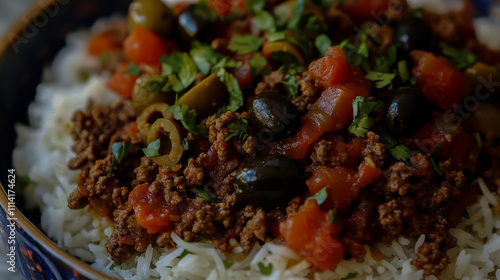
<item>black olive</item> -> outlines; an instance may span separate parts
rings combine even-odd
[[[295,196],[303,194],[306,188],[304,177],[299,165],[294,159],[279,155],[270,155],[262,157],[256,159],[243,165],[237,172],[234,185],[237,194],[242,201],[258,206],[269,207],[284,205]]]
[[[415,132],[430,120],[432,111],[430,106],[422,92],[413,87],[405,87],[399,89],[391,99],[387,107],[386,118],[386,124],[388,129],[399,136],[409,135]]]
[[[393,35],[394,42],[397,48],[403,53],[407,53],[413,50],[425,50],[430,51],[433,46],[433,32],[431,27],[423,19],[413,17],[398,24],[395,29]]]
[[[252,126],[267,137],[272,140],[282,139],[291,136],[300,127],[300,118],[298,110],[289,99],[277,93],[271,92],[266,92],[258,95],[250,104],[249,117]]]
[[[215,31],[214,23],[211,17],[209,12],[203,12],[204,6],[200,6],[196,4],[194,4],[184,8],[178,17],[178,25],[181,33],[185,36],[189,37],[189,39],[196,39],[200,41],[204,42],[208,41],[213,38]]]

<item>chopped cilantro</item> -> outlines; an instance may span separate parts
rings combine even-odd
[[[377,72],[383,72],[381,73],[390,72],[397,59],[397,49],[395,45],[393,44],[387,51],[384,55],[379,55],[375,60],[374,70]]]
[[[327,9],[331,7],[333,4],[334,0],[319,0],[315,1],[317,4],[323,8]]]
[[[408,71],[407,64],[405,60],[400,60],[402,61],[399,61],[397,66],[398,68],[398,72],[401,79],[403,83],[405,83],[410,79],[409,76]]]
[[[23,190],[30,186],[30,185],[35,184],[37,183],[31,179],[28,175],[24,175],[24,176],[17,177],[16,186],[18,189]]]
[[[197,189],[192,189],[193,192],[201,198],[205,200],[207,202],[211,202],[218,203],[219,201],[216,196],[212,189],[207,185],[204,185],[204,186]]]
[[[415,85],[417,83],[418,77],[412,77],[410,80],[410,84],[413,85]]]
[[[335,208],[332,213],[331,217],[330,218],[330,224],[338,224],[340,221],[340,219],[337,209]]]
[[[271,274],[273,270],[273,265],[274,264],[270,263],[266,266],[264,263],[260,262],[259,261],[258,266],[259,270],[262,275],[267,276]]]
[[[355,279],[358,275],[358,273],[354,272],[349,272],[351,273],[347,273],[349,274],[344,277],[340,279],[342,280],[348,280]]]
[[[197,124],[197,114],[195,110],[190,110],[186,104],[181,105],[177,104],[167,108],[173,114],[174,118],[182,123],[184,127],[190,132],[195,135],[206,134],[206,130],[202,127]]]
[[[476,57],[473,53],[468,50],[459,50],[444,43],[441,43],[440,46],[442,52],[445,57],[453,64],[459,69],[463,69],[475,63],[476,61]]]
[[[112,162],[109,173],[108,172],[108,177],[117,170],[117,165],[120,164],[126,154],[131,151],[134,146],[132,143],[126,142],[116,142],[112,144],[112,149],[113,157]]]
[[[281,31],[279,32],[274,32],[269,34],[268,36],[268,40],[271,42],[279,41],[282,40],[286,39],[286,33],[285,31]]]
[[[228,260],[223,260],[224,266],[226,269],[230,269],[234,263],[232,262],[226,261]]]
[[[317,36],[315,40],[315,45],[319,52],[321,56],[324,55],[324,54],[328,48],[332,45],[332,43],[329,37],[325,34],[320,34],[322,35]]]
[[[289,99],[293,99],[297,98],[298,95],[299,85],[295,78],[295,76],[290,76],[288,79],[281,82],[284,86],[287,92],[287,96]]]
[[[444,175],[442,171],[437,164],[432,156],[428,156],[428,160],[431,165],[432,165],[433,169],[437,175],[443,176]]]
[[[375,82],[375,87],[380,89],[389,86],[389,89],[392,89],[392,80],[395,78],[396,74],[392,73],[384,73],[372,71],[369,71],[365,77],[369,80]]]
[[[134,62],[130,63],[129,67],[126,73],[133,76],[140,76],[142,72],[141,71],[141,70]]]
[[[184,138],[181,142],[181,144],[183,148],[185,151],[189,150],[190,147],[188,141],[185,139]]]
[[[383,130],[379,132],[380,140],[384,145],[398,161],[406,161],[410,160],[411,155],[411,151],[408,147],[401,144],[390,136],[387,131]]]
[[[255,36],[255,35],[250,34],[247,34],[243,35],[234,35],[229,45],[228,44],[228,49],[239,54],[245,54],[253,52],[259,50],[264,40],[264,38]]]
[[[348,63],[353,66],[357,66],[358,67],[362,65],[365,60],[365,57],[364,57],[360,54],[358,50],[353,44],[348,41],[350,40],[345,40],[338,46],[341,47],[343,51],[346,56]]]
[[[453,134],[456,132],[452,130],[443,130],[441,131],[447,134]]]
[[[250,68],[251,66],[252,75],[255,77],[259,76],[264,68],[267,66],[267,59],[260,54],[261,53],[256,53],[249,62]]]
[[[467,210],[464,210],[463,215],[462,213],[462,217],[467,218],[465,219],[470,219],[470,216]]]
[[[296,29],[298,26],[303,13],[305,9],[305,0],[297,0],[294,7],[292,15],[292,17],[288,23],[288,29]]]
[[[193,254],[193,253],[185,249],[184,250],[179,257],[180,260],[181,258],[181,260],[186,256],[189,254]]]
[[[181,67],[183,63],[183,54],[179,52],[176,52],[169,56],[160,56],[159,60],[160,60],[162,68],[162,75],[164,76],[168,76],[179,73],[181,69]]]
[[[190,54],[197,66],[199,71],[205,75],[209,75],[213,69],[228,68],[235,68],[241,66],[241,62],[238,62],[218,52],[211,47],[207,45],[203,45],[195,41],[193,44],[193,48],[191,49]]]
[[[179,92],[189,87],[196,79],[197,73],[197,69],[196,65],[194,61],[188,54],[184,53],[182,57],[182,61],[183,63],[181,66],[178,77],[180,82],[182,85],[182,90],[176,90],[176,92]]]
[[[144,153],[148,158],[157,157],[161,155],[159,151],[161,144],[161,140],[159,139],[156,140],[150,143],[149,144],[147,148],[143,148],[142,150]]]
[[[265,5],[265,0],[246,0],[246,5],[247,9],[255,11],[260,11],[264,9]]]
[[[372,97],[366,99],[362,96],[358,96],[353,102],[353,122],[349,128],[349,132],[359,137],[364,137],[373,124],[373,118],[369,116],[374,112],[380,112],[384,110],[385,106],[383,102],[376,100]]]
[[[475,139],[479,148],[482,149],[483,147],[482,137],[480,132],[477,132],[475,135]]]
[[[415,10],[414,8],[412,12],[414,17],[418,18],[422,18],[423,16],[424,11],[423,8],[416,8]]]
[[[308,199],[312,199],[316,200],[318,205],[320,205],[327,199],[328,195],[327,190],[326,192],[327,187],[324,187],[318,192],[314,195],[310,197],[308,197]]]
[[[443,148],[443,147],[442,143],[438,143],[436,144],[438,149],[442,150]]]
[[[260,10],[256,12],[255,18],[258,29],[261,30],[269,31],[274,32],[276,28],[274,17],[268,12],[266,11]]]
[[[234,76],[223,69],[220,69],[217,73],[217,75],[221,81],[225,84],[230,96],[229,99],[229,103],[227,109],[231,111],[236,111],[243,105],[244,101],[243,93],[240,88],[237,80]]]
[[[165,78],[159,75],[155,75],[152,80],[146,83],[143,87],[144,89],[149,90],[153,93],[159,93],[162,89],[164,85],[165,81]]]
[[[80,69],[78,73],[80,81],[84,82],[89,80],[89,79],[91,75],[89,70],[87,69]]]
[[[234,137],[238,137],[241,141],[245,141],[245,140],[248,136],[248,128],[249,120],[246,118],[239,118],[238,120],[228,125],[228,129],[231,134],[226,137],[225,140],[226,142],[230,140],[230,139]]]
[[[115,271],[115,267],[119,266],[113,263],[109,268],[110,271]]]

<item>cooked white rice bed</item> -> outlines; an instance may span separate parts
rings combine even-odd
[[[85,53],[84,46],[88,36],[84,31],[68,37],[68,45],[54,61],[53,70],[57,81],[40,84],[35,101],[29,108],[30,126],[16,125],[18,137],[13,156],[14,166],[19,174],[27,174],[36,184],[29,187],[26,192],[30,205],[41,209],[41,227],[59,246],[85,261],[91,263],[93,267],[113,277],[128,279],[305,279],[340,279],[351,273],[358,273],[357,279],[423,279],[423,271],[417,271],[411,264],[417,248],[426,240],[423,234],[417,241],[401,237],[390,245],[378,244],[372,249],[381,251],[384,259],[378,263],[368,252],[365,262],[342,261],[334,271],[310,273],[308,263],[299,259],[291,250],[277,243],[269,243],[262,246],[255,246],[247,258],[241,261],[242,255],[226,256],[206,244],[186,243],[176,236],[172,236],[179,247],[175,250],[149,247],[145,253],[135,255],[127,262],[110,270],[112,263],[104,247],[112,231],[112,227],[107,220],[95,217],[86,210],[69,210],[67,206],[68,195],[77,187],[76,176],[78,172],[69,170],[66,164],[73,155],[71,150],[72,140],[70,134],[72,124],[71,119],[73,112],[84,108],[89,100],[100,105],[110,104],[119,98],[105,87],[105,76],[93,76],[85,84],[78,84],[78,74],[82,68],[94,69],[99,62]],[[481,189],[484,193],[475,204],[468,208],[470,219],[466,219],[457,227],[449,232],[458,239],[458,246],[448,251],[451,262],[440,278],[445,279],[500,279],[500,215],[498,209],[499,202],[497,195],[490,192],[480,179]],[[273,264],[273,273],[265,278],[259,271],[258,266],[260,262]],[[227,270],[223,264],[226,258],[235,263]],[[184,249],[194,253],[179,259]]]

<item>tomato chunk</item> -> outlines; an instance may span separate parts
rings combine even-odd
[[[352,82],[353,78],[352,74],[345,55],[341,48],[338,46],[330,47],[326,52],[324,57],[312,62],[309,66],[308,71],[312,79],[316,80],[316,83],[320,88],[325,89],[338,84],[343,84],[348,82]]]
[[[359,21],[367,21],[375,19],[379,20],[384,17],[384,12],[388,10],[390,0],[347,0],[344,5],[340,8],[345,12],[350,15],[354,18]]]
[[[424,93],[429,102],[439,106],[443,109],[449,109],[461,102],[465,97],[471,93],[471,87],[464,76],[449,61],[442,57],[435,56],[434,54],[428,52],[417,50],[410,53],[411,58],[415,66],[412,71],[413,75],[417,77],[416,87]]]
[[[156,233],[167,229],[174,224],[173,223],[179,219],[177,208],[168,205],[163,196],[149,192],[148,188],[149,188],[148,184],[143,184],[135,187],[129,195],[128,204],[133,208],[137,222],[150,233]]]
[[[108,88],[114,91],[120,95],[124,98],[130,98],[132,97],[135,84],[138,77],[127,73],[128,68],[130,64],[124,63],[118,66],[114,74],[108,78],[107,83]]]
[[[159,56],[166,53],[167,46],[165,42],[158,36],[152,31],[146,28],[141,26],[135,27],[127,38],[124,43],[124,52],[125,56],[128,60],[133,62],[137,64],[141,64],[156,65],[159,63]]]
[[[309,200],[301,208],[297,214],[280,223],[280,232],[284,239],[288,247],[313,265],[321,270],[334,269],[339,262],[343,260],[344,248],[336,239],[341,226],[334,224],[330,224],[330,220],[331,214],[322,212],[318,206],[315,200]]]
[[[122,46],[121,42],[117,41],[114,37],[108,34],[104,33],[100,33],[91,37],[87,49],[88,47],[88,52],[93,55],[98,56],[107,51],[113,50],[120,49]]]

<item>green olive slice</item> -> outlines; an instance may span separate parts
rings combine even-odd
[[[143,26],[154,32],[159,36],[165,38],[171,35],[174,28],[174,17],[168,6],[162,0],[136,0],[129,6],[128,22],[131,30],[137,26]]]
[[[141,114],[137,119],[138,128],[140,132],[143,143],[147,143],[149,132],[152,125],[157,119],[164,118],[169,119],[173,119],[173,115],[169,110],[169,105],[165,103],[156,103],[147,107]]]
[[[291,0],[284,2],[275,7],[273,12],[277,16],[281,16],[279,15],[284,14],[289,21],[292,17],[294,9],[297,4],[297,0]],[[324,22],[324,18],[323,13],[319,7],[313,3],[306,0],[304,8],[304,13],[307,14],[311,14],[317,17],[320,21]]]
[[[277,52],[282,52],[289,53],[294,56],[297,61],[302,66],[305,62],[304,57],[301,50],[295,45],[288,41],[282,40],[283,41],[278,41],[270,43],[264,46],[262,50],[262,54],[267,58],[271,58],[272,57],[272,53]]]
[[[197,113],[200,120],[215,113],[228,101],[228,93],[226,87],[219,79],[215,73],[207,77],[185,94],[177,101],[181,105],[186,104],[190,109],[194,109]]]
[[[151,90],[145,88],[146,84],[153,80],[153,74],[145,73],[138,78],[134,87],[131,103],[137,115],[140,115],[143,110],[150,105],[156,103],[162,103],[173,104],[175,101],[175,93],[166,93],[161,91],[156,93]]]
[[[181,131],[177,125],[174,120],[164,118],[160,118],[155,121],[151,127],[149,132],[148,139],[148,143],[151,143],[159,139],[160,139],[160,146],[159,150],[160,156],[151,158],[158,164],[165,167],[174,165],[178,163],[182,157],[184,150],[181,144],[182,137],[181,136]]]

